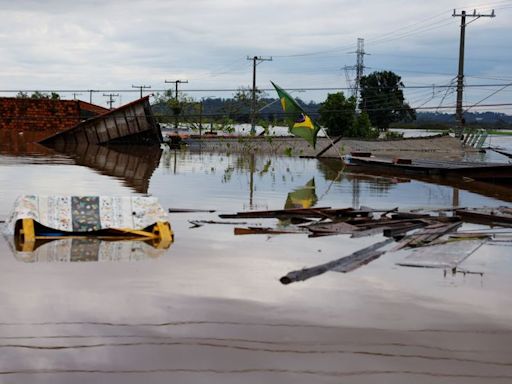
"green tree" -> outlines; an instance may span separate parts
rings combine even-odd
[[[379,130],[371,128],[371,123],[369,117],[367,113],[363,111],[356,116],[354,124],[353,129],[350,136],[352,137],[371,138],[377,138],[379,135]]]
[[[342,92],[337,92],[339,93],[328,94],[326,101],[322,103],[319,109],[320,118],[319,119],[320,124],[326,127],[329,135],[336,136],[348,136],[352,134],[354,124],[356,100],[352,97],[346,98]]]
[[[361,110],[367,112],[372,124],[381,130],[387,130],[391,123],[399,121],[407,121],[414,120],[416,116],[415,112],[405,101],[402,90],[404,86],[400,76],[390,71],[380,71],[362,77],[360,81],[360,95],[361,97],[359,106]]]
[[[30,98],[33,99],[46,99],[57,100],[61,99],[59,94],[55,92],[51,92],[51,94],[43,93],[45,92],[36,91],[31,94]],[[28,98],[28,95],[25,93],[20,91],[17,95],[16,97],[19,98]]]

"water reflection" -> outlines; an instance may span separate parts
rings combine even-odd
[[[378,194],[382,194],[386,193],[397,184],[410,182],[409,180],[404,178],[390,177],[383,177],[379,175],[374,175],[356,174],[349,172],[343,163],[337,159],[318,159],[318,169],[324,176],[326,180],[330,180],[332,183],[346,181],[351,184],[352,202],[352,208],[360,208],[360,199],[362,191],[365,188],[372,192],[376,192]]]
[[[68,145],[54,148],[59,152],[66,154],[74,159],[76,164],[86,166],[106,175],[122,179],[128,187],[133,188],[136,192],[146,194],[148,191],[150,178],[159,164],[162,153],[162,149],[158,146],[144,146],[116,145],[111,147],[94,145]]]
[[[512,201],[512,195],[510,187],[506,185],[494,184],[465,178],[447,177],[443,177],[432,175],[408,175],[405,177],[395,174],[392,171],[386,172],[380,169],[373,171],[369,168],[359,169],[356,167],[352,167],[342,173],[340,179],[348,179],[353,184],[353,201],[358,201],[359,190],[358,185],[360,182],[365,180],[369,181],[368,189],[381,192],[387,192],[397,184],[411,182],[411,179],[434,184],[453,187],[451,201],[453,206],[459,206],[460,202],[459,189],[498,199],[505,201]],[[318,164],[318,168],[324,175],[326,179],[334,180],[344,168],[342,162],[336,159],[319,159]],[[354,203],[353,206],[358,207],[359,205]]]
[[[313,177],[311,180],[307,182],[305,186],[294,190],[288,194],[284,208],[286,209],[299,208],[308,208],[312,207],[317,203],[318,199],[317,194],[316,196],[315,181]]]
[[[55,153],[52,149],[42,146],[36,142],[49,134],[47,131],[40,132],[36,131],[20,131],[9,129],[0,129],[0,153],[2,154],[18,156],[31,155],[51,155]]]
[[[154,247],[150,244],[143,241],[134,241],[130,240],[116,241],[108,241],[91,238],[68,238],[50,241],[43,243],[31,252],[25,252],[17,250],[15,244],[9,241],[13,254],[17,260],[28,263],[44,262],[105,262],[136,261],[159,258],[165,253],[165,249],[161,249]]]

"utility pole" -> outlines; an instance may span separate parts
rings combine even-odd
[[[177,80],[171,81],[165,80],[165,83],[174,83],[175,85],[175,100],[178,101],[178,84],[183,83],[188,83],[188,80]]]
[[[132,85],[132,88],[136,88],[140,89],[140,98],[144,97],[143,96],[143,89],[150,89],[151,87],[152,86],[142,85]]]
[[[464,127],[465,122],[462,109],[463,103],[464,70],[464,59],[465,37],[465,27],[474,21],[475,21],[481,17],[495,17],[494,9],[490,14],[483,14],[477,13],[475,9],[472,14],[467,14],[465,10],[457,14],[455,8],[451,17],[461,17],[460,32],[459,61],[458,65],[457,86],[456,114],[457,126],[455,132],[456,137],[461,137]],[[471,21],[466,23],[466,17],[474,18]]]
[[[171,81],[165,80],[165,83],[174,83],[175,85],[175,101],[176,103],[175,110],[173,111],[175,115],[175,130],[179,129],[178,128],[178,119],[179,109],[178,91],[178,85],[182,83],[188,83],[188,80],[177,80]]]
[[[98,92],[96,91],[91,89],[90,91],[89,89],[89,93],[90,99],[89,103],[92,104],[92,96],[93,92]]]
[[[114,97],[118,97],[120,95],[118,94],[114,94],[112,93],[106,94],[104,92],[103,96],[105,97],[109,97],[109,101],[108,99],[107,104],[109,104],[109,109],[113,109],[113,103],[115,102]]]
[[[267,61],[272,61],[272,57],[264,58],[260,56],[253,56],[251,59],[248,55],[247,60],[253,60],[253,77],[252,92],[251,115],[251,130],[250,132],[252,136],[256,133],[255,126],[257,109],[256,102],[256,67],[260,62]]]
[[[82,95],[82,93],[78,93],[74,92],[73,95],[73,100],[76,100],[76,97],[80,95]]]
[[[202,130],[202,125],[203,107],[203,101],[202,99],[199,103],[199,135],[201,138]]]

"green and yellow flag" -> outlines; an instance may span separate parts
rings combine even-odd
[[[298,208],[311,208],[316,204],[318,199],[316,194],[315,185],[315,181],[313,177],[304,187],[300,188],[294,190],[288,194],[287,199],[285,203],[285,209]]]
[[[295,135],[303,138],[311,144],[315,149],[317,135],[320,128],[304,111],[294,99],[284,90],[272,82],[271,81],[279,96],[283,110],[286,114],[286,118],[288,122],[290,132]]]

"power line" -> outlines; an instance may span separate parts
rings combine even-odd
[[[482,102],[488,99],[498,93],[502,91],[506,88],[510,86],[512,86],[512,83],[509,84],[504,86],[497,90],[493,92],[489,95],[482,99],[478,102],[469,107],[464,110],[464,113],[468,111],[472,108],[479,105]]]
[[[49,93],[53,92],[58,93],[88,92],[91,90],[79,89],[56,89],[52,90],[46,89],[20,89],[16,90],[10,89],[0,89],[0,93],[17,93],[22,92],[27,93],[40,92]],[[289,91],[309,91],[350,90],[350,87],[295,87],[293,88],[282,88]],[[240,88],[200,88],[196,89],[186,89],[185,92],[236,92],[240,90]],[[506,85],[509,83],[485,83],[483,84],[468,84],[464,85],[465,88],[498,87]],[[123,93],[138,92],[137,90],[131,89],[103,89],[99,90],[94,90],[91,92],[114,92]],[[405,89],[427,89],[432,88],[432,84],[428,85],[412,85],[408,86],[406,85],[401,88]],[[260,88],[259,91],[274,91],[274,88]],[[436,87],[443,88],[449,87],[451,85],[435,84]],[[153,92],[165,92],[169,89],[154,89]],[[186,83],[189,81],[180,81],[180,83]],[[511,80],[509,79],[496,79],[499,80]]]
[[[151,87],[152,86],[142,85],[132,85],[132,88],[135,88],[140,89],[140,98],[144,97],[143,96],[143,89],[150,89]]]

